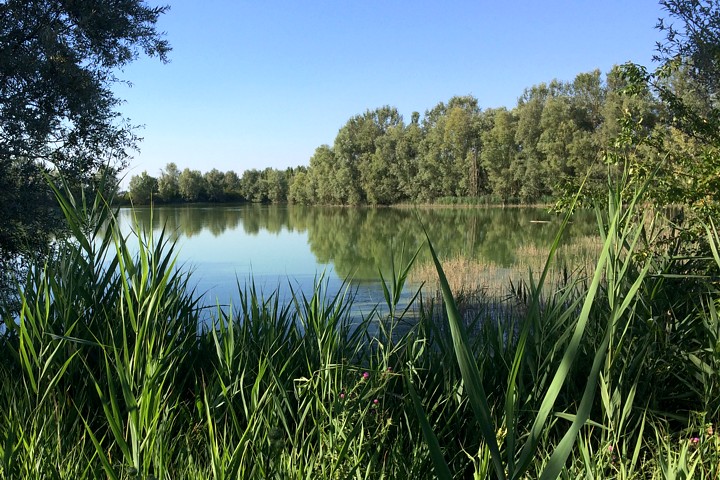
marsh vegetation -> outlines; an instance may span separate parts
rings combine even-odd
[[[52,260],[31,270],[22,286],[22,306],[15,320],[6,314],[1,353],[3,411],[0,415],[0,472],[4,478],[350,478],[407,477],[614,478],[716,478],[720,453],[718,387],[720,327],[716,278],[677,275],[689,261],[704,262],[710,271],[720,266],[718,230],[707,224],[706,239],[714,256],[688,259],[646,250],[656,233],[653,222],[640,222],[636,201],[617,192],[597,212],[601,244],[591,269],[574,271],[560,283],[550,281],[550,272],[557,267],[561,226],[540,269],[530,268],[509,309],[481,301],[460,313],[429,234],[424,247],[436,266],[442,301],[419,293],[409,308],[399,304],[413,261],[389,263],[390,273],[381,277],[387,313],[369,315],[359,323],[349,315],[353,300],[350,289],[330,294],[321,278],[310,295],[298,291],[287,304],[273,293],[259,294],[250,283],[239,290],[240,301],[230,310],[216,309],[211,324],[199,324],[201,308],[187,272],[177,266],[175,245],[166,231],[121,235],[112,210],[101,199],[79,199],[57,192],[75,239],[63,242]]]

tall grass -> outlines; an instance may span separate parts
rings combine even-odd
[[[238,286],[240,303],[212,312],[210,322],[200,322],[202,308],[191,286],[191,273],[178,263],[173,235],[140,231],[123,238],[111,207],[101,198],[75,198],[61,185],[55,190],[73,236],[59,244],[56,257],[31,268],[19,288],[22,308],[3,319],[8,327],[0,339],[0,478],[463,478],[718,478],[720,438],[716,432],[720,413],[720,294],[715,276],[687,277],[687,261],[720,269],[718,228],[711,222],[706,227],[708,255],[690,259],[648,249],[658,232],[628,190],[610,189],[607,204],[596,211],[602,244],[593,269],[552,283],[562,231],[548,248],[546,261],[513,286],[513,308],[499,308],[497,299],[462,308],[445,275],[446,267],[427,240],[444,295],[440,300],[417,291],[405,302],[413,261],[399,266],[390,256],[391,276],[380,277],[386,304],[359,321],[351,317],[352,288],[331,295],[322,276],[311,294],[293,292],[291,302],[283,305],[277,292],[261,296],[252,283]]]

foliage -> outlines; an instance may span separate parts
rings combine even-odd
[[[430,298],[417,292],[407,305],[403,303],[406,278],[419,254],[401,255],[400,269],[390,257],[388,269],[379,269],[386,303],[365,318],[351,317],[352,290],[328,291],[321,277],[313,294],[295,293],[290,304],[281,304],[277,291],[261,297],[252,284],[239,285],[240,304],[206,310],[192,289],[191,275],[175,263],[175,244],[162,232],[120,237],[111,208],[101,197],[74,199],[68,186],[56,191],[76,241],[64,242],[57,257],[28,271],[19,318],[6,317],[7,328],[0,340],[0,368],[6,381],[0,388],[0,478],[68,477],[79,478],[222,478],[379,477],[536,478],[540,477],[653,478],[693,472],[700,479],[717,475],[720,368],[718,356],[718,287],[707,280],[691,297],[678,292],[698,279],[677,275],[680,259],[645,254],[644,246],[657,231],[623,195],[624,188],[613,190],[606,207],[598,207],[598,227],[605,244],[592,278],[570,277],[554,291],[545,280],[561,231],[557,235],[544,271],[529,277],[508,304],[476,296],[473,310],[456,310],[457,298],[445,287],[446,316]],[[720,264],[718,228],[709,223],[705,231],[714,255],[696,260]]]
[[[321,277],[311,295],[294,292],[291,304],[281,304],[277,291],[261,297],[252,284],[239,285],[240,305],[206,310],[193,290],[190,273],[176,263],[175,244],[165,235],[136,229],[135,237],[122,237],[109,202],[101,196],[76,196],[75,178],[52,188],[73,238],[60,240],[56,256],[34,260],[17,292],[22,302],[16,316],[4,303],[0,343],[0,469],[0,478],[453,478],[717,478],[720,411],[720,293],[715,275],[697,275],[720,269],[720,241],[708,189],[715,188],[717,133],[713,96],[715,51],[700,43],[716,32],[715,2],[663,1],[671,15],[700,27],[701,37],[669,31],[666,63],[655,74],[627,65],[602,88],[598,73],[579,75],[571,85],[556,81],[526,90],[515,110],[480,111],[472,97],[456,97],[405,124],[395,109],[387,106],[352,118],[340,131],[333,147],[321,147],[306,171],[245,171],[242,176],[186,170],[178,174],[178,194],[190,202],[238,188],[245,199],[258,202],[289,198],[315,203],[321,194],[336,203],[433,200],[443,195],[520,197],[526,200],[571,188],[581,177],[593,183],[598,145],[607,149],[607,200],[595,207],[603,246],[593,272],[579,272],[553,290],[545,282],[564,229],[558,231],[543,270],[512,289],[511,303],[496,303],[477,296],[473,310],[460,311],[435,249],[456,231],[424,234],[442,286],[442,306],[418,290],[408,305],[399,304],[411,267],[420,254],[404,256],[400,269],[390,257],[390,276],[379,270],[386,304],[362,318],[353,318],[351,289],[329,292]],[[667,230],[660,211],[647,208],[648,197],[660,205],[680,201],[695,215],[696,243],[707,247],[699,253],[685,248],[685,236]],[[673,186],[672,175],[709,176],[705,183],[690,182],[663,197],[652,185]],[[339,238],[340,224],[330,240],[345,244],[350,261],[373,242]],[[158,182],[145,172],[134,185],[153,192]],[[109,62],[135,53],[109,44]],[[353,210],[346,215],[373,226],[369,212]],[[394,228],[412,244],[413,231],[398,222]],[[686,85],[699,85],[711,96],[691,96]],[[151,53],[163,54],[162,45],[138,43]],[[0,6],[3,16],[19,6],[7,1]],[[89,25],[109,17],[88,17]]]
[[[144,171],[138,176],[133,176],[129,184],[129,189],[128,193],[130,200],[134,203],[139,205],[151,203],[155,195],[158,194],[158,180],[148,175],[146,171]]]
[[[642,145],[655,155],[636,164],[635,175],[640,181],[652,173],[657,180],[657,187],[649,192],[649,199],[659,206],[675,205],[682,208],[684,217],[677,226],[696,239],[701,232],[697,222],[720,215],[720,202],[716,194],[720,184],[720,111],[717,104],[718,83],[717,76],[720,47],[720,5],[716,0],[703,1],[667,0],[660,2],[671,18],[670,23],[661,19],[657,27],[667,35],[665,41],[659,44],[656,59],[662,63],[655,71],[649,72],[642,66],[631,64],[623,66],[622,72],[626,85],[624,90],[627,96],[639,96],[651,89],[661,102],[663,127],[651,135],[639,135],[633,125],[637,120],[625,118],[626,141]]]
[[[108,165],[114,168],[123,167],[137,139],[128,123],[120,118],[117,108],[120,102],[112,87],[120,80],[114,74],[143,53],[165,60],[169,49],[168,43],[155,29],[158,17],[166,11],[166,7],[149,7],[139,0],[116,1],[98,0],[75,2],[57,2],[46,0],[10,0],[0,3],[0,80],[0,218],[0,270],[6,271],[16,264],[18,255],[30,256],[43,250],[61,225],[54,199],[43,180],[43,174],[57,171],[77,187],[92,187],[94,175]]]
[[[167,164],[164,170],[163,169],[157,181],[158,187],[158,194],[163,201],[168,202],[176,201],[180,197],[179,180],[180,172],[176,164],[171,162]],[[134,178],[131,178],[130,182],[131,184]]]

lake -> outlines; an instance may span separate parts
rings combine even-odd
[[[337,292],[345,280],[356,295],[355,310],[363,315],[384,301],[379,272],[389,278],[393,257],[398,268],[406,264],[418,248],[422,247],[411,278],[414,284],[434,281],[430,263],[423,226],[427,232],[439,256],[448,262],[448,274],[458,274],[456,263],[476,266],[471,282],[482,276],[482,287],[502,289],[514,277],[526,275],[528,268],[538,269],[538,259],[530,261],[533,257],[544,258],[546,249],[552,244],[562,219],[541,208],[460,207],[405,208],[325,207],[245,204],[241,205],[189,205],[122,208],[119,213],[121,228],[128,233],[135,223],[143,229],[158,231],[164,227],[178,242],[179,263],[192,270],[198,292],[203,294],[204,303],[226,305],[238,301],[238,284],[242,288],[251,278],[259,290],[268,294],[278,290],[283,301],[288,301],[292,292],[310,295],[317,279],[322,275],[330,292]],[[586,212],[575,215],[564,237],[565,246],[579,246],[583,252],[592,246],[597,233],[594,217]]]

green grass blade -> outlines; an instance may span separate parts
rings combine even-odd
[[[116,480],[120,480],[120,478],[115,471],[112,466],[100,443],[92,431],[89,425],[83,416],[78,412],[82,419],[85,426],[87,432],[95,448],[97,456],[99,457],[104,470],[109,479]]]
[[[565,351],[559,366],[544,397],[521,453],[518,463],[518,472],[526,470],[535,455],[536,449],[555,402],[568,375],[576,356],[589,319],[590,312],[596,295],[598,291],[614,236],[616,221],[611,224],[588,291],[574,331],[570,341]]]
[[[471,405],[479,424],[482,435],[488,445],[497,477],[501,479],[505,479],[505,473],[498,445],[487,396],[483,387],[479,370],[470,348],[470,344],[463,323],[448,282],[437,255],[433,247],[427,232],[423,227],[431,255],[437,271],[445,304],[456,356],[463,380],[467,388],[468,396]]]
[[[515,465],[515,447],[517,428],[515,419],[517,396],[517,379],[526,357],[525,351],[531,329],[534,325],[531,320],[539,318],[540,304],[540,296],[556,252],[559,247],[564,233],[570,221],[578,196],[576,195],[569,210],[564,217],[563,221],[555,236],[539,279],[536,286],[531,273],[530,277],[532,297],[528,317],[524,322],[520,333],[507,383],[504,414],[507,431],[506,441],[508,476],[514,478],[524,473],[525,465]]]
[[[408,391],[413,403],[414,408],[422,430],[423,435],[426,441],[435,470],[435,477],[442,480],[448,480],[452,479],[452,475],[445,460],[437,438],[432,430],[419,398],[416,392],[408,373],[406,372],[404,376]]]

